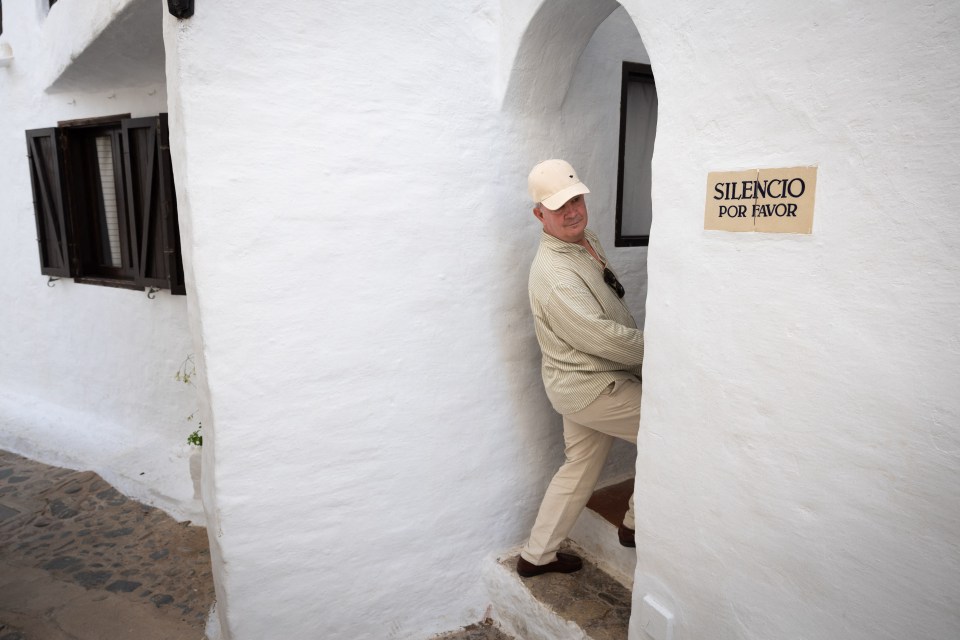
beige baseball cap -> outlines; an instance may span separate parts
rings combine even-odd
[[[528,177],[528,186],[530,194],[534,202],[541,203],[548,209],[553,210],[559,209],[571,198],[577,195],[590,193],[589,189],[581,182],[572,166],[564,160],[556,159],[551,159],[539,163],[531,171]]]

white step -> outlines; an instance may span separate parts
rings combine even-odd
[[[629,621],[633,577],[636,565],[636,550],[619,545],[616,523],[622,520],[633,485],[631,478],[598,489],[576,523],[564,548],[584,558],[584,568],[574,574],[546,574],[530,578],[520,578],[516,572],[516,563],[520,547],[487,559],[484,569],[484,578],[491,603],[491,614],[503,631],[521,640],[626,640]]]
[[[583,549],[570,544],[566,549],[584,558],[584,568],[573,574],[550,573],[530,578],[521,578],[516,572],[516,562],[520,548],[512,549],[498,557],[490,557],[484,566],[484,580],[491,602],[491,615],[505,632],[521,640],[626,640],[629,621],[631,598],[629,590],[593,563]]]

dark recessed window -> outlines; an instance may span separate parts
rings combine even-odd
[[[3,32],[3,16],[2,5],[2,1],[0,1],[0,34],[4,33]]]
[[[615,246],[648,246],[652,214],[651,193],[651,164],[656,132],[658,103],[655,83],[650,65],[624,62],[622,74],[620,137],[616,219]]]
[[[184,294],[176,205],[165,113],[155,117],[133,119],[121,116],[62,122],[55,128],[26,131],[42,274],[72,278],[80,282],[137,289],[149,287],[170,289],[172,293]]]

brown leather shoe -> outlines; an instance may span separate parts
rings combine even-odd
[[[635,548],[635,530],[626,527],[625,525],[621,524],[618,528],[618,536],[620,544],[625,547]]]
[[[551,572],[562,573],[572,573],[582,569],[582,560],[575,555],[564,553],[557,553],[557,559],[550,563],[543,565],[536,565],[527,561],[522,557],[518,558],[517,569],[518,574],[523,577],[531,577]]]

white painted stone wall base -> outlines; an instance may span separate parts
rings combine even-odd
[[[483,564],[483,576],[484,584],[491,600],[491,612],[494,619],[506,633],[523,640],[590,640],[579,626],[563,618],[543,603],[532,596],[515,572],[499,562],[500,558],[519,554],[520,546],[502,554],[490,556]]]

